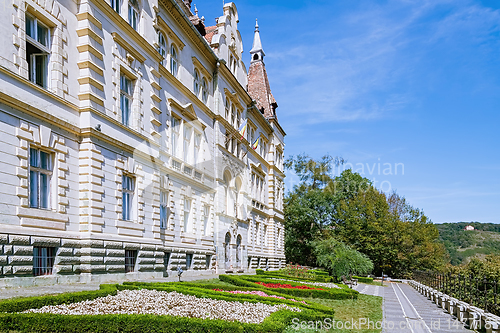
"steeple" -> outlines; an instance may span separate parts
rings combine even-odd
[[[277,121],[276,108],[278,107],[277,103],[272,94],[263,58],[265,54],[262,48],[258,23],[256,22],[255,34],[253,46],[250,52],[252,58],[248,73],[248,92],[252,99],[255,100],[257,108],[259,109],[266,119],[270,120]]]
[[[254,37],[253,46],[251,50],[250,49],[250,53],[252,57],[251,62],[259,61],[263,61],[265,54],[263,50],[261,41],[260,36],[258,22],[256,18],[256,23]]]

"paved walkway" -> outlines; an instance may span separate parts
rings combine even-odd
[[[384,320],[384,326],[383,333],[448,333],[473,332],[464,328],[462,324],[453,316],[447,313],[407,284],[399,283],[387,283],[385,287],[362,284],[355,286],[355,289],[364,294],[379,296],[384,298],[383,306]]]

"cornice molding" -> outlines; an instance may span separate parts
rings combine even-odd
[[[164,66],[160,65],[159,70],[160,75],[167,79],[170,83],[193,102],[197,106],[202,110],[209,115],[210,118],[214,118],[215,115],[210,108],[206,105],[188,88],[168,71]]]
[[[200,61],[194,56],[192,58],[193,63],[197,69],[198,68],[199,68],[203,75],[207,77],[211,82],[212,79],[212,75]]]
[[[155,17],[157,18],[157,22],[159,29],[163,31],[166,35],[172,39],[173,39],[174,43],[182,50],[185,46],[185,44],[169,26],[159,14]]]
[[[142,54],[128,43],[119,33],[113,31],[112,36],[115,42],[122,47],[136,59],[143,64],[146,59]]]

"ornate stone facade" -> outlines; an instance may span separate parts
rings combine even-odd
[[[0,286],[160,277],[170,274],[180,266],[190,275],[204,275],[269,267],[277,268],[284,262],[283,169],[284,132],[277,121],[276,102],[272,96],[263,60],[264,55],[257,28],[249,75],[243,61],[242,42],[237,26],[239,13],[233,3],[225,4],[215,26],[205,28],[204,21],[191,11],[191,1],[171,0],[130,1],[124,0],[81,0],[77,5],[56,1],[12,0],[1,13],[4,45],[0,52],[0,180]]]

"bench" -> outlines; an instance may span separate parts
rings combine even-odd
[[[350,286],[351,289],[353,285],[357,285],[358,284],[358,280],[357,279],[353,279],[351,275],[348,280],[345,276],[342,276],[342,278],[343,284],[347,285],[351,285]]]

